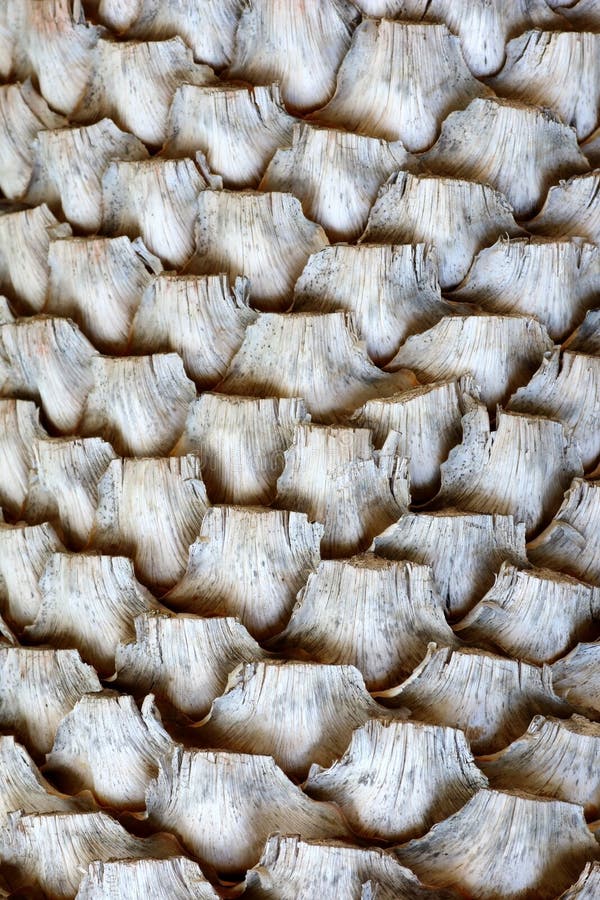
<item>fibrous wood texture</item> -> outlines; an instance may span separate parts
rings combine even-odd
[[[600,345],[600,5],[599,0],[0,0],[0,897],[95,900],[545,900],[600,896]]]

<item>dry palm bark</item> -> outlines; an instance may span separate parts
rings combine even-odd
[[[233,897],[251,900],[543,900],[598,896],[600,847],[595,836],[600,807],[600,174],[600,6],[592,0],[0,0],[0,896],[126,900]]]

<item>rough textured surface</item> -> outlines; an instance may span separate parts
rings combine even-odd
[[[598,765],[600,714],[600,172],[600,12],[592,0],[0,0],[0,730],[0,896],[105,900],[411,900],[596,898],[598,891]]]

